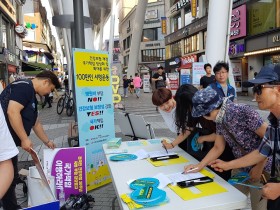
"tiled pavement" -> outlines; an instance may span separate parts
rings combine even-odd
[[[151,93],[142,93],[139,100],[135,95],[131,95],[127,98],[123,98],[122,104],[125,106],[125,111],[131,113],[142,115],[146,121],[151,124],[154,129],[156,136],[171,138],[171,139],[175,137],[174,134],[169,131],[162,118],[155,108],[151,101]],[[55,100],[52,108],[45,108],[40,110],[39,117],[41,121],[48,136],[56,143],[57,147],[68,147],[67,137],[68,129],[68,123],[74,120],[74,117],[69,117],[64,113],[61,115],[57,115],[56,110],[56,100]],[[120,209],[118,202],[114,200],[116,196],[113,185],[112,183],[96,189],[89,192],[95,199],[95,203],[92,209],[95,210],[108,210],[112,209],[112,201],[116,210]],[[33,142],[35,150],[38,152],[40,157],[42,157],[42,152],[45,147],[33,132],[30,137]],[[20,167],[27,167],[30,163],[31,159],[28,154],[20,149],[19,159],[19,163]],[[252,102],[250,97],[240,96],[238,98],[238,102],[248,104],[252,106],[257,110],[257,104],[254,102]],[[22,193],[21,186],[17,191],[18,201],[24,208],[26,205],[25,198]],[[119,126],[115,125],[116,136],[121,137],[125,140],[130,140],[130,138],[122,135]],[[260,111],[261,115],[266,118],[268,111]],[[251,208],[245,209],[247,210]]]

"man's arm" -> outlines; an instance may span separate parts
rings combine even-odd
[[[225,148],[225,144],[226,144],[223,136],[219,135],[216,135],[215,143],[213,147],[207,154],[200,163],[195,165],[191,165],[185,166],[185,172],[192,169],[196,168],[198,169],[191,171],[193,172],[197,172],[201,170],[206,166],[212,161],[218,158],[223,152]]]
[[[266,157],[261,154],[260,154],[258,150],[254,150],[254,151],[242,157],[228,162],[224,162],[224,161],[217,159],[219,160],[212,161],[209,165],[218,171],[222,171],[227,170],[241,168],[251,166],[263,161],[265,161]]]
[[[23,105],[15,101],[11,100],[10,100],[8,105],[7,112],[7,113],[11,126],[21,141],[21,147],[25,150],[29,152],[30,148],[33,146],[31,141],[28,137],[23,125],[23,123],[20,111],[25,107]]]
[[[47,146],[52,149],[56,148],[55,147],[55,144],[51,141],[50,141],[48,137],[44,131],[43,127],[39,120],[37,118],[35,125],[34,124],[33,129],[35,133],[42,142]]]

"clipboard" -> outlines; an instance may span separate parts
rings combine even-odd
[[[159,161],[173,159],[179,158],[179,155],[175,154],[177,155],[168,155],[164,156],[154,157],[150,158],[151,161]]]
[[[184,188],[196,186],[201,184],[205,184],[211,182],[213,182],[213,179],[207,176],[203,177],[202,177],[188,180],[179,182],[177,182],[177,185],[182,188]]]

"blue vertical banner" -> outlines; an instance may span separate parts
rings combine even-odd
[[[102,149],[102,145],[115,136],[114,119],[114,113],[111,78],[111,73],[109,63],[109,57],[107,52],[81,49],[75,49],[74,47],[73,52],[74,77],[76,100],[76,107],[79,135],[79,144],[86,147],[87,183],[87,189],[88,191],[104,185],[112,181],[111,179],[108,167],[105,160],[105,156]]]

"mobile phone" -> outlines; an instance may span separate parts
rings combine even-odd
[[[182,188],[185,188],[194,186],[207,183],[213,182],[213,179],[207,176],[203,177],[202,177],[189,180],[178,182],[177,183],[178,186]]]
[[[168,155],[164,156],[154,157],[150,158],[151,161],[159,161],[171,159],[179,158],[179,156],[177,155]]]

